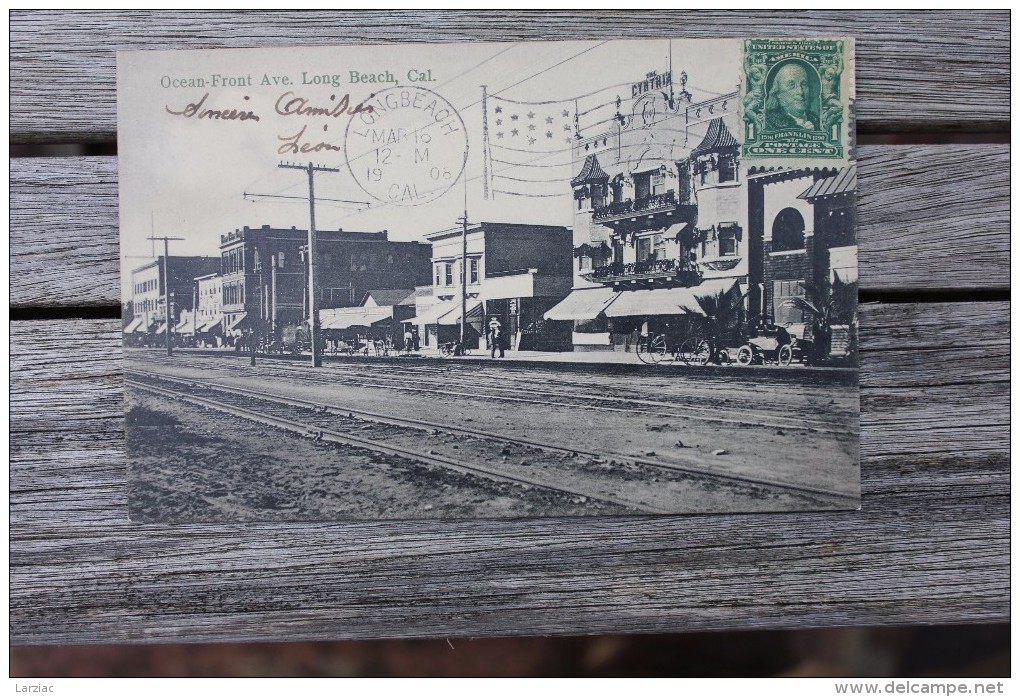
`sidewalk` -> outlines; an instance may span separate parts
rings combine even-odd
[[[490,352],[479,350],[471,350],[468,355],[453,357],[444,357],[443,360],[483,360],[496,362],[503,361],[551,362],[562,363],[643,365],[636,353],[617,351],[548,352],[538,351],[506,351],[504,358],[492,358]],[[439,351],[424,349],[418,352],[421,356],[434,357],[439,357]]]

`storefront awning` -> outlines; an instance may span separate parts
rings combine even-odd
[[[232,322],[226,326],[227,331],[236,331],[241,329],[245,325],[245,321],[247,317],[247,313],[243,312],[237,315]]]
[[[616,298],[621,293],[608,287],[598,287],[596,288],[574,290],[562,301],[545,313],[544,318],[548,320],[564,321],[569,320],[592,320],[598,317]]]
[[[144,322],[144,317],[139,317],[132,320],[123,330],[123,334],[128,334],[145,331],[145,327],[142,326]]]
[[[453,311],[454,309],[454,304],[450,302],[442,302],[425,308],[419,312],[416,316],[403,321],[419,325],[428,325],[437,324],[440,317]]]
[[[689,227],[689,222],[680,222],[669,226],[663,233],[663,238],[668,240],[679,241],[680,235],[683,231]]]
[[[193,318],[190,314],[186,315],[183,315],[181,321],[175,326],[174,331],[180,334],[190,334],[194,333],[195,329]]]
[[[160,323],[155,333],[155,334],[160,335],[162,335],[166,333],[167,328],[167,324],[165,322],[161,323]]]
[[[460,324],[461,320],[461,307],[460,303],[455,303],[455,307],[451,310],[438,318],[437,324],[445,326],[455,326]],[[474,301],[469,301],[466,308],[467,312],[466,317],[468,323],[475,324],[480,324],[483,318],[482,304],[476,300]]]
[[[355,327],[370,327],[374,324],[392,319],[392,306],[380,306],[376,307],[362,307],[329,309],[320,311],[320,328],[325,329],[339,330]]]
[[[221,328],[222,316],[217,316],[213,319],[207,319],[200,322],[197,328],[197,333],[208,333],[213,332]]]
[[[700,284],[689,289],[699,301],[706,298],[715,298],[733,292],[739,293],[739,281],[735,278],[720,278],[716,279],[705,280]]]
[[[696,297],[691,288],[668,288],[628,291],[622,291],[614,301],[605,309],[606,317],[632,317],[691,314],[705,315]]]

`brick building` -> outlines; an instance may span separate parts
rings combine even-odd
[[[221,236],[222,309],[226,336],[236,336],[245,330],[276,336],[285,328],[303,324],[308,316],[306,230],[294,228],[284,229],[263,226],[259,228],[245,227]],[[320,307],[326,309],[357,306],[369,290],[412,287],[428,282],[431,250],[427,244],[390,241],[387,232],[336,231],[317,231]]]
[[[775,170],[750,173],[749,216],[751,235],[762,239],[762,269],[760,314],[778,325],[794,327],[807,338],[822,342],[819,357],[845,352],[853,313],[853,303],[850,299],[825,319],[835,323],[833,327],[820,326],[818,316],[811,316],[796,299],[804,299],[817,306],[833,302],[832,295],[835,285],[856,283],[857,277],[856,207],[856,163],[837,169],[803,169]]]

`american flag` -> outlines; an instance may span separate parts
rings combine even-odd
[[[541,198],[562,195],[570,192],[562,190],[568,184],[572,145],[577,135],[577,110],[572,100],[545,102],[524,102],[490,96],[483,99],[485,115],[484,146],[487,170],[486,191],[495,194]]]

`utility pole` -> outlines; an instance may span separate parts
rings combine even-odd
[[[307,166],[289,163],[279,163],[279,169],[296,169],[306,171],[308,176],[310,216],[310,223],[308,233],[308,284],[309,300],[312,359],[312,367],[320,367],[322,359],[322,341],[320,333],[318,284],[319,280],[316,267],[318,254],[315,224],[314,172],[328,172],[339,173],[339,169],[320,166],[309,163]]]
[[[162,240],[164,244],[163,267],[163,275],[164,285],[163,289],[166,327],[165,333],[166,347],[166,352],[168,357],[172,356],[172,349],[171,336],[172,328],[169,285],[170,280],[169,271],[169,260],[168,245],[169,241],[183,241],[183,238],[166,237],[168,236],[158,237],[153,236],[147,239],[153,240],[151,241]]]
[[[467,277],[468,273],[467,250],[467,239],[468,217],[466,208],[463,217],[457,220],[462,224],[462,244],[461,267],[461,306],[460,329],[460,340],[462,351],[466,344],[466,331],[467,321],[466,317],[467,297]]]

